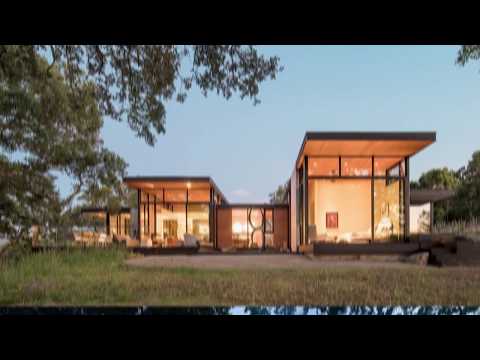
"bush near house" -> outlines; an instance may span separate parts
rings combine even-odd
[[[480,241],[480,218],[475,217],[469,220],[460,220],[447,222],[443,222],[436,224],[434,224],[433,231],[434,234],[448,234],[464,236],[475,241]]]

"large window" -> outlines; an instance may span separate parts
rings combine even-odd
[[[403,238],[404,218],[404,202],[403,179],[376,179],[374,182],[374,241],[396,241]]]
[[[276,247],[274,241],[274,232],[273,213],[273,209],[265,209],[265,231],[264,235],[265,239],[265,247],[268,248],[274,248]]]
[[[174,247],[183,245],[185,240],[185,234],[193,235],[202,245],[212,246],[210,235],[210,189],[200,189],[188,190],[188,198],[187,195],[187,189],[154,189],[156,190],[141,191],[140,216],[140,234],[142,246]]]
[[[405,162],[403,158],[397,157],[374,157],[374,176],[405,176]]]
[[[308,189],[309,190],[308,197],[309,202],[308,213],[308,236],[309,242],[322,241],[340,243],[367,243],[371,238],[371,181],[368,179],[318,179],[316,180],[309,180]]]
[[[184,204],[172,204],[168,205],[157,205],[156,212],[156,235],[153,233],[153,245],[170,246],[175,246],[182,245],[178,242],[184,240],[184,235],[187,229],[186,222],[186,209]]]
[[[232,230],[233,246],[240,249],[245,248],[254,249],[271,248],[275,247],[274,238],[273,209],[259,208],[254,208],[236,208],[232,209]]]
[[[112,235],[116,234],[117,235],[125,236],[126,235],[130,235],[130,214],[128,213],[121,213],[117,214],[110,214],[109,217],[110,234]]]
[[[248,226],[249,248],[263,248],[263,210],[256,208],[251,208],[247,210],[248,220]]]
[[[313,157],[308,159],[308,176],[339,176],[339,157]]]
[[[208,204],[187,204],[187,233],[191,234],[197,238],[201,243],[205,245],[210,244],[209,227],[209,208]]]
[[[233,246],[236,248],[248,248],[249,239],[248,238],[247,209],[232,209],[232,230]]]
[[[84,223],[83,227],[85,231],[89,231],[99,233],[107,233],[106,222],[106,214],[102,210],[98,212],[86,212],[82,214],[82,216]]]
[[[404,189],[406,170],[406,160],[401,157],[365,157],[343,156],[341,157],[314,157],[308,158],[308,204],[302,205],[302,167],[299,171],[300,183],[298,191],[300,209],[306,208],[308,214],[307,225],[304,229],[307,242],[322,241],[332,242],[363,243],[370,241],[394,241],[404,238],[405,220]],[[302,227],[303,211],[299,218],[299,222]]]
[[[371,176],[372,172],[372,157],[341,157],[341,176]]]

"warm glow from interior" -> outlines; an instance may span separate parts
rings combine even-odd
[[[237,222],[233,224],[233,232],[237,234],[243,233],[242,232],[242,224]]]
[[[366,243],[371,237],[371,180],[356,179],[352,180],[342,179],[344,180],[310,180],[308,185],[309,189],[309,241],[347,242],[348,243]],[[327,227],[327,213],[337,214],[338,226]]]
[[[191,187],[191,182],[187,182],[187,188],[190,189]]]

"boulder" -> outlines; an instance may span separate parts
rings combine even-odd
[[[407,256],[403,259],[403,262],[413,264],[425,266],[428,264],[429,254],[428,252],[418,252],[420,253],[415,253],[411,255]]]

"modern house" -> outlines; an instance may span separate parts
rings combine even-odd
[[[137,234],[140,246],[155,247],[172,247],[181,246],[185,240],[185,235],[190,235],[196,238],[201,246],[219,249],[265,249],[272,248],[280,250],[288,250],[289,227],[289,204],[280,205],[262,204],[230,204],[211,178],[207,177],[170,177],[128,177],[123,180],[129,187],[138,190]]]
[[[185,243],[187,239],[193,237],[203,246],[220,250],[235,249],[272,249],[278,251],[297,251],[300,246],[317,242],[359,244],[407,242],[410,231],[409,227],[410,203],[409,166],[411,158],[436,140],[435,132],[306,132],[290,178],[290,188],[286,204],[279,205],[265,204],[230,204],[211,177],[171,177],[167,176],[143,177],[126,177],[124,181],[128,187],[138,191],[138,205],[136,210],[131,212],[130,220],[132,224],[131,236],[137,240],[136,247],[177,247]]]

